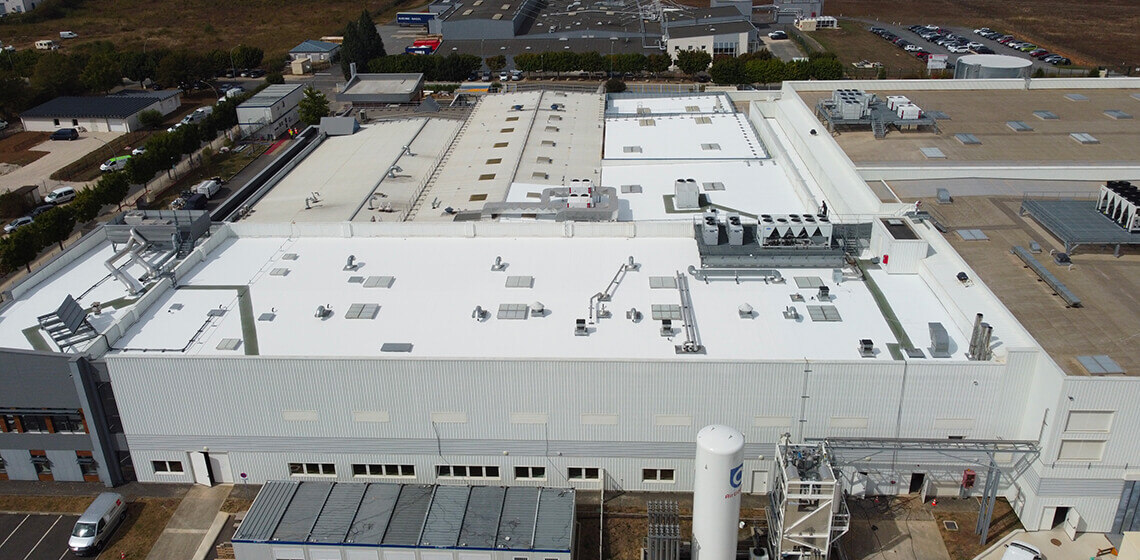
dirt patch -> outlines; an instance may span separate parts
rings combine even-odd
[[[0,495],[0,511],[68,513],[81,514],[94,500],[94,496],[39,496],[17,495]]]
[[[161,534],[180,503],[181,498],[138,498],[128,504],[128,517],[116,532],[114,537],[99,556],[99,560],[110,560],[120,558],[120,554],[125,552],[127,558],[144,559]]]
[[[6,153],[0,152],[0,163],[5,163],[20,166],[24,166],[35,161],[44,156],[48,155],[48,152],[29,150],[24,152]]]
[[[841,20],[839,29],[803,33],[818,42],[827,50],[836,54],[843,63],[845,72],[850,76],[863,79],[871,79],[878,75],[878,69],[855,69],[852,63],[864,60],[882,63],[889,79],[925,77],[926,63],[893,44],[869,32],[869,25],[854,21]]]
[[[15,153],[28,150],[33,147],[47,141],[51,133],[47,132],[17,132],[0,140],[0,154]]]
[[[979,544],[979,536],[974,533],[977,521],[977,510],[969,511],[954,511],[934,508],[933,514],[938,523],[938,527],[951,558],[973,558],[1002,537],[1015,530],[1024,528],[1006,500],[1000,498],[996,504],[989,531],[986,545]],[[945,525],[944,521],[954,521],[958,527],[958,531],[949,531]]]
[[[240,498],[236,498],[231,495],[225,500],[220,508],[220,511],[226,513],[238,513],[248,511],[252,505],[254,499]]]
[[[829,15],[875,19],[908,25],[929,24],[948,26],[959,25],[975,28],[984,26],[1017,36],[1054,52],[1061,53],[1081,65],[1106,65],[1120,71],[1140,61],[1140,44],[1132,39],[1135,33],[1135,23],[1140,17],[1140,3],[1109,0],[1090,0],[1078,3],[1065,0],[1006,1],[990,0],[936,0],[900,2],[896,0],[829,0],[826,11]]]

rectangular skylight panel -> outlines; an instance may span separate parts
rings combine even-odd
[[[1022,121],[1007,121],[1007,126],[1016,132],[1026,132],[1031,131],[1034,129]]]
[[[680,305],[674,304],[651,304],[651,318],[654,320],[662,320],[666,319],[675,320],[681,320],[682,318]]]

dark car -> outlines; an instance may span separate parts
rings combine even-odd
[[[266,73],[266,71],[262,69],[252,69],[249,73],[250,77],[255,78],[263,77]]]
[[[45,204],[35,207],[29,214],[30,217],[34,218],[47,211],[51,209],[55,208],[55,205],[49,204]]]
[[[991,48],[984,46],[974,49],[974,52],[978,54],[994,54],[995,52]]]
[[[61,128],[53,132],[50,137],[50,140],[74,140],[79,139],[79,134],[77,129],[73,128]]]
[[[1067,66],[1072,64],[1070,59],[1062,57],[1057,59],[1054,59],[1051,63],[1055,65],[1063,65]]]

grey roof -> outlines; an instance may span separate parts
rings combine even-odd
[[[529,487],[512,487],[507,489],[507,495],[500,520],[497,544],[498,548],[523,550],[532,548],[533,531],[535,524],[535,519],[538,509],[539,488]]]
[[[684,22],[697,23],[701,20],[713,18],[731,18],[736,17],[746,21],[747,17],[741,13],[739,9],[734,6],[717,6],[719,7],[693,8],[684,11],[670,12],[665,12],[666,22]]]
[[[675,24],[668,26],[668,36],[673,39],[732,34],[754,31],[755,27],[751,23],[744,21],[733,21],[710,24],[688,25],[683,26]]]
[[[314,40],[306,40],[289,51],[291,53],[322,53],[331,52],[339,48],[339,44],[324,41]]]
[[[362,484],[340,484],[333,487],[308,539],[311,542],[344,542],[355,515],[359,508],[367,486]]]
[[[239,542],[284,542],[335,545],[339,544],[460,549],[503,549],[565,552],[570,550],[574,511],[574,490],[526,487],[448,486],[352,483],[272,481],[265,484],[233,539]]]
[[[306,84],[273,84],[262,90],[239,105],[240,108],[251,108],[270,107],[283,99],[295,91],[304,87]]]
[[[164,100],[173,97],[180,95],[183,92],[177,88],[171,88],[169,89],[165,89],[153,91],[141,90],[135,90],[125,89],[108,95],[111,96],[133,96],[150,97]]]
[[[235,532],[234,539],[253,541],[267,541],[271,538],[300,483],[292,481],[269,481],[262,487],[239,529]]]
[[[334,482],[306,482],[299,486],[273,534],[272,541],[295,542],[306,542],[311,533],[319,515],[332,489]]]
[[[459,546],[475,548],[494,548],[496,543],[499,523],[506,494],[506,487],[491,487],[481,486],[472,488],[462,530],[459,536]]]
[[[19,115],[24,118],[32,117],[47,118],[127,118],[141,111],[147,107],[159,101],[158,97],[138,95],[112,95],[97,97],[58,97],[36,107],[24,111]]]
[[[405,486],[401,492],[396,507],[398,514],[393,516],[388,525],[387,531],[382,542],[383,545],[415,546],[419,544],[420,538],[435,488],[431,486]]]
[[[440,486],[435,493],[419,544],[424,547],[442,547],[451,548],[456,547],[461,530],[471,488],[464,486]]]

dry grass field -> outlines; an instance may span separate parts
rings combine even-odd
[[[1065,53],[1078,65],[1106,65],[1118,71],[1140,66],[1140,44],[1133,39],[1140,20],[1140,3],[1133,0],[1086,0],[1079,2],[1061,0],[828,0],[825,11],[829,15],[916,24],[983,26],[1016,35],[1052,51]]]
[[[0,23],[0,40],[21,49],[30,48],[37,39],[59,39],[59,30],[70,30],[79,34],[80,38],[63,42],[64,47],[82,42],[101,40],[111,41],[123,49],[168,47],[195,50],[228,49],[240,44],[261,47],[267,55],[284,53],[305,39],[338,34],[347,22],[358,17],[362,10],[392,12],[388,19],[395,17],[391,1],[356,0],[247,0],[218,2],[213,0],[89,0],[68,18],[32,24]],[[400,10],[426,3],[421,0],[406,0],[397,4]],[[384,21],[384,16],[376,18],[379,23]]]

